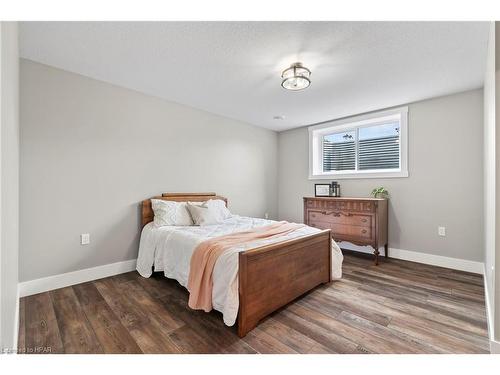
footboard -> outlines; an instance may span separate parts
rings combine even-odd
[[[239,299],[238,336],[243,337],[258,324],[259,320],[320,284],[331,281],[331,241],[330,230],[325,230],[318,233],[294,239],[249,250],[239,254]]]

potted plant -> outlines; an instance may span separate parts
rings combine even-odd
[[[379,188],[374,188],[371,193],[371,195],[375,198],[388,198],[389,194],[388,190],[383,187],[377,187]]]

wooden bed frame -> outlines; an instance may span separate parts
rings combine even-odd
[[[243,337],[256,326],[261,319],[322,283],[327,283],[331,281],[331,239],[330,230],[324,230],[317,233],[244,251],[239,253],[239,296],[238,333],[239,337]],[[151,205],[151,199],[158,199],[176,201],[204,201],[212,199],[220,199],[225,201],[227,207],[227,199],[212,193],[165,193],[160,196],[142,201],[142,226],[152,221],[154,216]]]

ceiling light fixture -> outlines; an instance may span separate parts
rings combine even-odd
[[[282,84],[281,82],[282,87],[288,90],[295,91],[301,90],[307,88],[311,83],[310,79],[311,71],[307,68],[303,66],[301,62],[296,62],[282,72],[281,76],[283,79]]]

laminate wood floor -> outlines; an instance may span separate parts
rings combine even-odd
[[[346,253],[342,280],[318,287],[270,316],[244,338],[238,339],[235,328],[224,326],[220,312],[207,313],[190,310],[187,306],[188,293],[176,282],[159,275],[146,279],[133,272],[22,298],[20,302],[20,320],[19,351],[29,353],[489,353],[484,299],[483,278],[479,275],[393,259],[382,259],[380,266],[374,266],[371,257]]]

